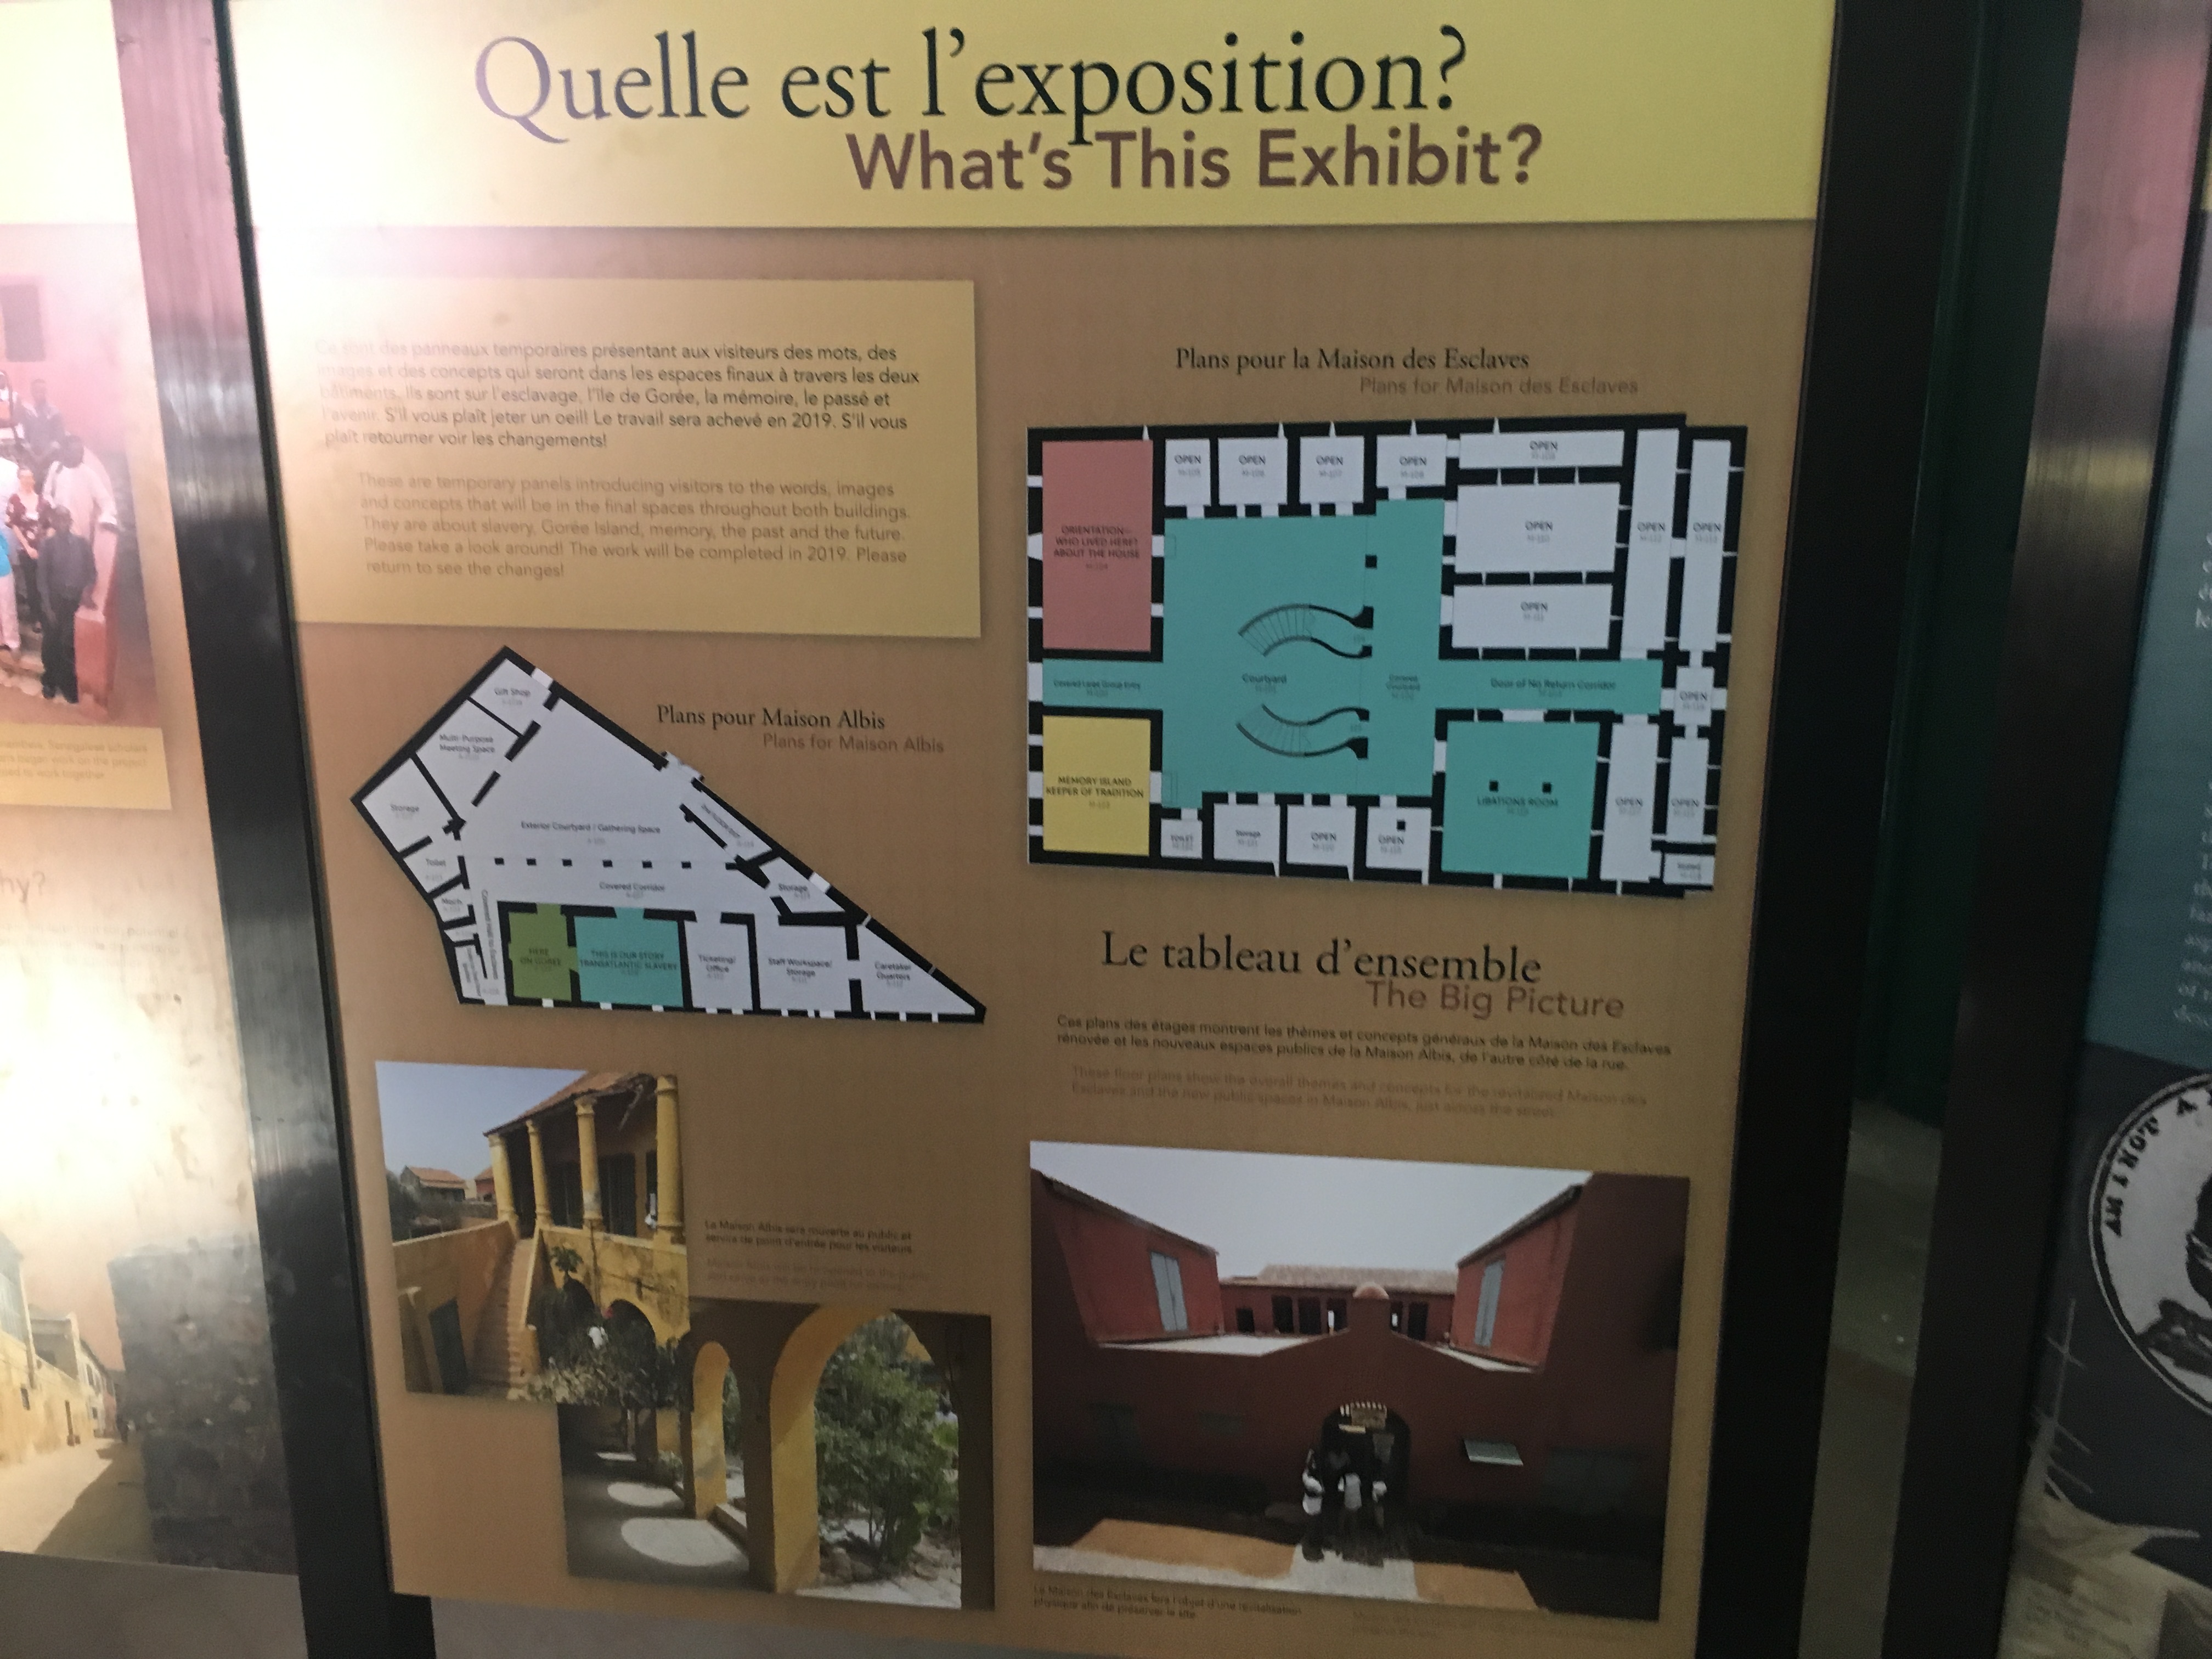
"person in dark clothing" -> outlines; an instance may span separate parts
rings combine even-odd
[[[1326,1523],[1324,1520],[1325,1492],[1322,1452],[1318,1448],[1308,1453],[1301,1478],[1302,1509],[1305,1520],[1300,1550],[1305,1559],[1316,1562],[1322,1559]]]
[[[46,469],[58,453],[68,428],[64,416],[49,400],[46,380],[33,380],[28,404],[16,404],[15,410],[25,447],[28,450],[33,470],[43,484]]]
[[[58,696],[73,705],[78,702],[75,631],[76,612],[96,580],[97,573],[90,542],[73,531],[71,516],[66,507],[50,504],[46,517],[46,533],[40,560],[40,584],[45,618],[41,643],[44,668],[41,693],[49,701]]]

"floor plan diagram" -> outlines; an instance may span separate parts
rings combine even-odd
[[[463,1003],[930,1021],[981,1021],[983,1007],[714,793],[673,755],[658,754],[511,651],[501,651],[354,797],[355,804],[434,912],[455,988]]]
[[[1031,860],[1676,896],[1712,886],[1746,433],[1661,416],[1032,430],[1029,445],[1029,842]]]

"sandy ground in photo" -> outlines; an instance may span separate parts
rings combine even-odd
[[[22,1462],[0,1466],[0,1551],[142,1561],[155,1560],[144,1496],[144,1479],[137,1445],[99,1439],[31,1458]]]
[[[1538,1606],[1517,1573],[1393,1558],[1373,1565],[1350,1560],[1331,1551],[1318,1561],[1308,1561],[1294,1546],[1196,1528],[1109,1519],[1099,1522],[1072,1547],[1036,1547],[1033,1556],[1038,1571],[1152,1579],[1304,1594],[1535,1611]]]
[[[720,1526],[684,1514],[679,1495],[659,1483],[641,1479],[635,1458],[619,1453],[599,1453],[590,1468],[573,1466],[562,1476],[569,1569],[573,1576],[761,1593],[748,1577],[749,1564],[744,1547]],[[927,1577],[910,1573],[892,1579],[848,1584],[821,1583],[797,1593],[811,1597],[957,1609],[960,1604],[960,1580],[956,1571]],[[742,1500],[742,1474],[732,1472],[732,1495]]]

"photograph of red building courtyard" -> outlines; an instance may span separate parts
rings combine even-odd
[[[1031,1147],[1035,1564],[1039,1571],[1166,1580],[1267,1590],[1644,1619],[1657,1617],[1688,1184],[1675,1177],[1042,1142]]]

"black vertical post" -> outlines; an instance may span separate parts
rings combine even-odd
[[[1850,1121],[1856,1002],[1866,954],[1906,570],[1916,514],[1919,457],[1959,150],[1970,95],[1976,7],[1964,0],[1839,0],[1808,340],[1754,915],[1697,1650],[1715,1656],[1794,1654],[1802,1613]]]
[[[2027,1465],[2046,1259],[2060,1184],[2136,642],[2148,522],[2197,184],[2211,14],[2200,0],[2089,0],[2082,7],[2056,237],[1997,695],[1996,725],[1955,1040],[1886,1638],[1891,1659],[1946,1659],[1994,1652],[2000,1632],[2020,1486]]]
[[[255,1186],[307,1638],[314,1659],[432,1659],[428,1601],[392,1594],[349,1161],[336,1093],[335,1029],[327,997],[314,824],[290,613],[275,510],[270,446],[223,10],[219,0],[114,0],[124,100],[204,763],[254,1154]]]

